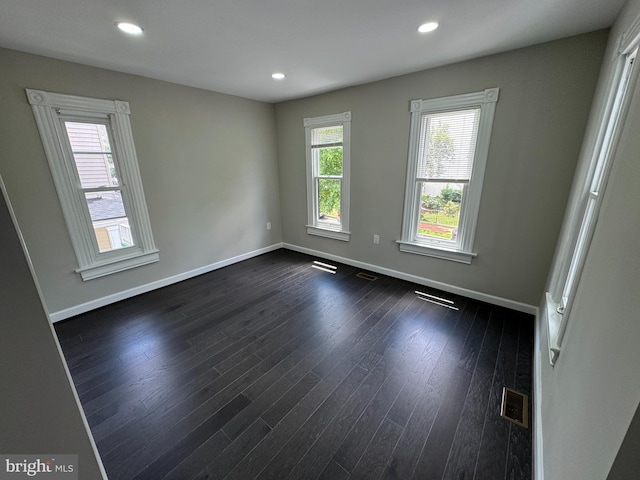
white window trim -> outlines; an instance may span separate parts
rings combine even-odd
[[[565,216],[570,223],[565,226],[565,239],[552,274],[549,291],[545,293],[544,318],[546,320],[550,365],[555,366],[560,354],[567,329],[570,322],[572,305],[578,290],[580,280],[597,223],[606,186],[630,104],[633,90],[638,78],[640,67],[636,64],[632,69],[628,64],[628,58],[640,47],[640,16],[618,40],[613,62],[613,73],[607,88],[607,97],[596,129],[596,140],[589,154],[589,161],[586,175],[580,184],[574,187],[579,193],[578,200],[569,206]],[[640,61],[636,56],[635,63]]]
[[[351,112],[343,112],[343,113],[310,118],[304,118],[303,123],[305,130],[306,163],[307,185],[307,199],[308,221],[306,226],[308,234],[344,241],[350,241],[349,223],[350,219],[350,142]],[[317,205],[317,194],[314,179],[314,169],[311,145],[311,130],[315,128],[336,125],[343,125],[343,168],[341,190],[341,196],[340,225],[319,222],[316,217]]]
[[[139,170],[129,117],[130,109],[128,102],[113,100],[104,100],[26,89],[27,97],[33,111],[53,178],[79,267],[75,270],[84,281],[159,261],[159,254],[154,243]],[[66,134],[59,116],[60,111],[87,119],[96,118],[109,119],[114,140],[113,150],[117,160],[123,186],[127,187],[128,194],[125,206],[132,229],[135,246],[99,253],[97,242],[93,232],[86,204],[77,193],[77,179],[72,164],[73,160],[65,142]]]
[[[410,106],[411,118],[410,137],[401,240],[397,241],[400,251],[417,254],[469,264],[477,254],[473,250],[474,240],[483,182],[489,148],[495,108],[499,95],[499,88],[490,88],[483,91],[428,100],[412,100]],[[421,118],[423,114],[450,111],[481,107],[475,154],[471,177],[461,205],[459,234],[456,241],[417,240],[417,228],[421,193],[416,180],[418,161]]]

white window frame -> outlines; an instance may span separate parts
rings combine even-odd
[[[484,91],[426,100],[412,100],[410,104],[411,119],[408,162],[401,239],[397,241],[402,252],[418,254],[469,264],[477,254],[473,250],[474,241],[485,169],[489,148],[495,108],[499,95],[499,88],[491,88]],[[455,240],[424,239],[418,237],[418,221],[420,213],[422,179],[418,178],[420,130],[422,115],[462,110],[480,107],[480,113],[474,159],[470,180],[464,191],[461,206],[458,234]]]
[[[78,263],[77,271],[84,281],[159,261],[159,253],[155,246],[152,233],[140,175],[130,122],[130,108],[128,103],[123,101],[98,99],[26,89],[28,100],[32,107],[36,121]],[[113,140],[112,150],[119,178],[118,190],[122,191],[124,205],[135,246],[100,253],[84,194],[79,187],[79,180],[63,120],[71,117],[79,120],[107,124]]]
[[[351,112],[343,112],[343,113],[310,118],[304,118],[303,123],[305,130],[306,158],[307,186],[307,199],[308,221],[306,226],[308,234],[344,241],[350,241],[349,221],[350,217],[350,158]],[[343,149],[341,187],[341,197],[340,224],[321,221],[318,217],[318,202],[317,179],[319,175],[319,165],[313,155],[311,137],[311,131],[317,127],[342,126],[343,130]]]
[[[596,140],[590,154],[587,172],[581,184],[573,187],[579,192],[578,200],[569,206],[565,216],[568,222],[565,226],[564,242],[552,273],[549,290],[546,294],[545,311],[544,315],[547,327],[550,365],[555,366],[559,356],[571,316],[571,311],[596,227],[605,190],[627,114],[630,106],[633,89],[639,74],[638,60],[637,56],[640,45],[640,16],[629,30],[618,41],[618,47],[615,52],[613,74],[608,85],[607,96],[602,114],[596,132]]]

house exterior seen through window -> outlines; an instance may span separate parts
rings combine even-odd
[[[106,124],[84,122],[64,121],[64,124],[81,188],[85,193],[85,197],[99,251],[102,252],[134,246],[131,230],[125,209],[116,171],[116,167],[110,145],[109,132]]]

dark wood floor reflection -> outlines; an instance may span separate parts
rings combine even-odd
[[[314,258],[286,250],[280,250],[58,323],[55,327],[86,414],[110,479],[361,479],[531,479],[531,431],[504,420],[499,413],[503,385],[531,395],[532,316],[382,276],[373,282],[356,276],[358,269],[339,264],[335,275],[312,267]],[[452,301],[441,306],[416,297],[415,289]]]

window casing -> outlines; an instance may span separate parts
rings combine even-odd
[[[307,189],[307,202],[308,214],[307,233],[349,242],[350,236],[349,228],[350,138],[351,112],[338,114],[304,119],[306,151]]]
[[[159,254],[154,244],[129,120],[130,111],[128,102],[94,99],[27,89],[27,96],[34,113],[78,263],[77,272],[86,280],[151,263],[159,260]]]
[[[411,127],[402,232],[401,238],[398,242],[401,251],[435,257],[470,264],[474,256],[473,245],[485,168],[488,152],[495,107],[499,94],[498,87],[479,92],[428,100],[412,100],[411,105]]]
[[[567,254],[562,254],[558,262],[562,266],[553,273],[550,291],[546,293],[545,317],[547,321],[550,362],[554,366],[559,356],[563,340],[569,323],[573,303],[597,223],[601,205],[618,142],[631,99],[628,94],[637,80],[637,68],[634,68],[637,56],[640,31],[640,24],[636,23],[637,32],[632,32],[626,37],[634,39],[626,45],[621,45],[613,78],[609,92],[608,104],[601,119],[596,144],[593,150],[587,174],[580,188],[581,192],[578,209],[579,213],[569,227],[568,233],[573,239]]]

